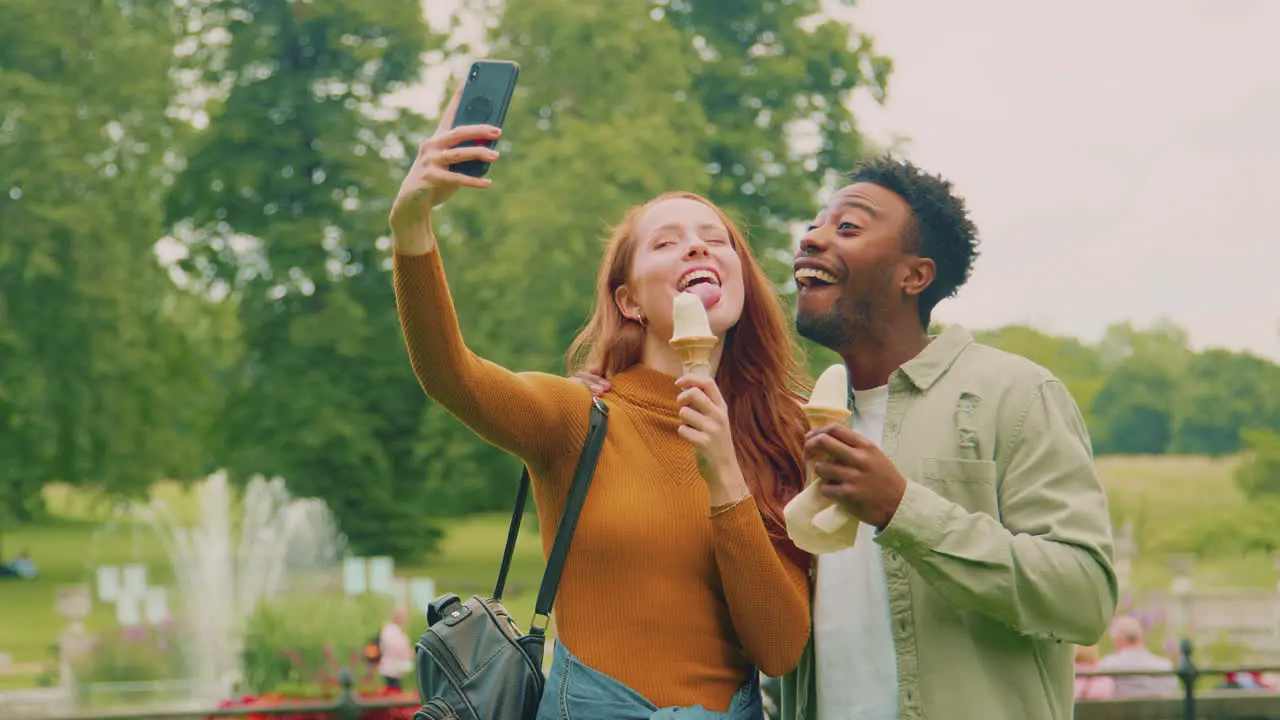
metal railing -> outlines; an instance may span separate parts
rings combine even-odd
[[[1222,676],[1232,673],[1267,673],[1280,672],[1280,666],[1199,667],[1194,663],[1192,642],[1185,637],[1180,643],[1181,657],[1176,669],[1164,671],[1141,670],[1129,671],[1093,671],[1076,673],[1080,677],[1177,677],[1182,695],[1171,697],[1129,698],[1076,700],[1075,720],[1197,720],[1201,718],[1220,718],[1224,720],[1280,718],[1280,693],[1266,690],[1234,689],[1202,689],[1197,686],[1200,679],[1207,676]]]
[[[1280,718],[1280,692],[1240,689],[1199,689],[1196,684],[1204,677],[1253,672],[1266,673],[1280,672],[1280,666],[1200,667],[1194,664],[1192,643],[1186,638],[1181,643],[1181,659],[1176,669],[1165,671],[1099,671],[1077,673],[1081,677],[1103,676],[1178,677],[1182,695],[1167,697],[1082,700],[1076,701],[1075,720],[1150,720],[1249,719]],[[298,713],[326,714],[341,720],[357,720],[363,712],[382,709],[417,708],[421,703],[416,699],[358,699],[350,673],[344,670],[340,675],[340,694],[336,700],[325,702],[300,702],[257,707],[106,710],[90,711],[58,716],[56,720],[182,720],[191,718],[242,717],[247,715],[274,716]]]

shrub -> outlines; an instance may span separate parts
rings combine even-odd
[[[1280,497],[1280,434],[1266,430],[1243,430],[1241,434],[1250,452],[1249,457],[1236,471],[1236,480],[1241,490],[1250,498],[1265,497]]]
[[[89,652],[71,662],[77,684],[139,682],[150,682],[181,679],[184,675],[185,664],[176,644],[169,625],[156,628],[137,627],[115,629],[97,635]]]
[[[390,615],[392,604],[389,598],[374,596],[349,597],[331,595],[293,598],[265,604],[252,616],[247,624],[242,658],[244,690],[255,695],[278,693],[294,698],[315,698],[336,695],[338,674],[342,668],[349,668],[356,680],[367,674],[362,652],[364,644],[377,633]]]

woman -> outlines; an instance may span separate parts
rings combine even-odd
[[[760,718],[757,670],[776,677],[795,666],[809,637],[808,558],[788,543],[781,509],[802,485],[802,440],[805,428],[782,311],[739,232],[720,210],[692,194],[663,195],[631,211],[613,233],[598,280],[596,313],[573,347],[571,358],[604,369],[611,381],[609,430],[557,596],[558,639],[539,718],[647,718],[681,708],[681,717]],[[497,138],[501,131],[484,125],[450,129],[458,101],[456,94],[433,137],[424,143],[391,210],[397,303],[414,371],[427,393],[487,440],[521,458],[531,470],[545,553],[549,550],[588,425],[591,392],[582,383],[549,374],[513,373],[475,357],[462,342],[431,223],[431,211],[461,187],[486,188],[491,182],[449,172],[449,165],[472,159],[495,162],[497,152],[462,142]],[[714,353],[715,382],[685,375],[671,346],[673,297],[684,290],[701,297],[719,343]]]

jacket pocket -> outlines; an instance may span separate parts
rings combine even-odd
[[[970,512],[987,514],[999,520],[999,505],[996,491],[998,470],[996,462],[992,460],[925,458],[922,463],[924,483],[944,497],[960,505]]]

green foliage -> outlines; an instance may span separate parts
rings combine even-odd
[[[183,679],[185,670],[184,659],[180,651],[180,638],[175,638],[169,626],[157,628],[144,628],[114,629],[100,633],[94,640],[93,648],[85,655],[72,661],[73,672],[78,685],[106,683],[150,682]]]
[[[1096,425],[1091,429],[1095,442],[1095,451],[1099,453],[1118,452],[1138,454],[1161,454],[1169,447],[1172,435],[1173,406],[1176,381],[1165,369],[1158,365],[1148,364],[1132,358],[1127,358],[1119,363],[1109,374],[1091,406]]]
[[[356,551],[406,558],[430,546],[439,532],[423,515],[426,505],[416,442],[426,403],[410,372],[394,310],[394,299],[386,270],[385,217],[399,180],[389,160],[403,154],[405,123],[381,106],[386,94],[416,79],[427,33],[417,0],[349,1],[320,3],[222,1],[195,3],[187,10],[192,62],[204,72],[202,87],[215,93],[208,128],[194,137],[186,164],[168,199],[168,219],[188,253],[181,266],[195,291],[210,297],[227,296],[241,327],[244,356],[222,379],[226,393],[217,413],[213,455],[242,479],[258,472],[285,476],[293,493],[325,498]]]
[[[1171,550],[1191,553],[1201,557],[1227,557],[1239,555],[1260,554],[1270,556],[1280,548],[1280,530],[1276,525],[1275,518],[1280,515],[1280,498],[1273,497],[1247,503],[1235,513],[1200,518],[1181,528],[1183,535],[1182,548],[1170,543]]]
[[[1197,557],[1196,583],[1201,586],[1274,586],[1276,578],[1272,554],[1280,545],[1280,528],[1273,519],[1280,513],[1280,497],[1249,497],[1238,486],[1236,479],[1242,458],[1216,458],[1172,455],[1163,457],[1117,456],[1098,458],[1098,468],[1108,493],[1108,501],[1117,529],[1130,522],[1138,548],[1134,584],[1144,588],[1167,588],[1172,578],[1164,559],[1171,555],[1191,555]]]
[[[262,606],[248,621],[242,656],[244,690],[255,695],[282,692],[292,697],[303,697],[332,692],[340,669],[348,668],[358,675],[363,669],[362,649],[365,643],[378,632],[390,616],[392,604],[389,599],[376,596],[346,597],[342,595],[292,598]]]
[[[1178,412],[1175,419],[1175,436],[1171,451],[1182,453],[1226,454],[1238,451],[1243,447],[1241,429],[1254,427],[1280,430],[1280,367],[1264,359],[1247,354],[1215,349],[1193,357],[1189,362],[1178,398]]]
[[[978,340],[1028,358],[1048,368],[1065,382],[1085,414],[1097,454],[1160,454],[1164,453],[1222,455],[1237,453],[1244,447],[1242,429],[1257,428],[1280,431],[1280,366],[1251,354],[1215,349],[1197,353],[1188,348],[1186,331],[1166,321],[1141,330],[1127,323],[1111,326],[1100,343],[1093,347],[1071,338],[1054,337],[1030,328],[1014,326],[976,333]]]
[[[13,521],[38,516],[39,487],[49,479],[98,484],[118,493],[140,492],[158,477],[188,475],[199,460],[200,444],[189,399],[201,392],[204,379],[192,359],[192,340],[177,324],[172,286],[154,260],[152,245],[161,232],[160,206],[173,136],[164,114],[171,92],[168,68],[175,41],[171,3],[149,0],[121,4],[70,0],[16,0],[0,5],[0,263],[0,458],[0,501]]]
[[[697,2],[657,2],[653,15],[665,18],[686,40],[687,68],[692,90],[707,124],[704,131],[691,134],[698,144],[697,155],[710,175],[710,198],[744,218],[751,226],[754,246],[768,262],[777,250],[786,261],[769,266],[779,280],[789,277],[794,224],[812,218],[818,191],[840,183],[840,179],[865,153],[875,150],[864,141],[848,109],[850,96],[861,91],[883,101],[893,61],[876,53],[872,37],[835,19],[814,22],[822,8],[818,0],[748,3],[725,0],[704,0]]]
[[[1236,473],[1236,479],[1242,491],[1249,497],[1280,501],[1280,432],[1265,430],[1246,430],[1242,432],[1249,454],[1248,458],[1239,468]],[[1272,523],[1278,515],[1272,514]]]

